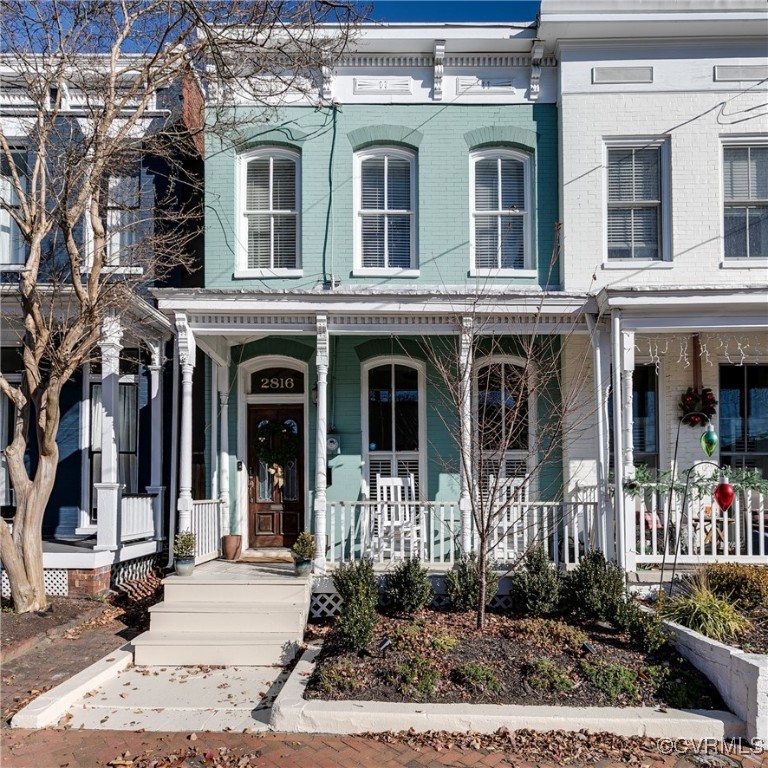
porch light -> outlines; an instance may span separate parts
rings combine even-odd
[[[728,481],[727,477],[721,475],[720,480],[713,493],[715,499],[718,505],[723,512],[727,512],[733,502],[735,491]]]
[[[711,422],[709,422],[706,431],[700,436],[700,444],[702,449],[707,456],[711,458],[717,449],[719,442],[719,438]]]

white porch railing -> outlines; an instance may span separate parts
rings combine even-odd
[[[154,537],[154,494],[132,494],[122,496],[120,510],[121,518],[120,539],[124,542],[150,538]]]
[[[193,500],[191,529],[196,535],[196,546],[195,563],[199,564],[216,558],[220,555],[221,535],[221,502],[217,500]]]
[[[670,563],[674,560],[679,563],[736,562],[768,563],[768,519],[765,496],[754,492],[736,491],[733,503],[727,513],[721,510],[710,496],[697,496],[690,493],[684,506],[682,493],[673,492],[671,500],[668,494],[641,490],[639,497],[627,497],[625,509],[635,511],[636,562],[641,563],[660,563],[664,560]]]
[[[330,563],[361,559],[367,556],[379,562],[417,556],[424,562],[452,564],[459,553],[461,522],[458,502],[404,502],[343,501],[330,503],[327,508],[327,527],[329,544],[328,559]],[[491,558],[496,561],[512,563],[534,546],[541,544],[554,562],[575,563],[586,550],[597,545],[597,503],[519,502],[511,505],[493,528]],[[473,526],[471,546],[476,550],[479,542]]]

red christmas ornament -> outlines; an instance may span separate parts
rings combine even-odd
[[[727,512],[733,502],[735,493],[734,489],[728,482],[727,478],[722,478],[721,480],[714,490],[714,497],[718,505],[723,512]]]

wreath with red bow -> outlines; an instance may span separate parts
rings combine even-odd
[[[700,388],[689,387],[681,396],[677,407],[682,411],[680,418],[683,423],[691,427],[697,427],[712,419],[715,415],[718,402],[710,388]]]

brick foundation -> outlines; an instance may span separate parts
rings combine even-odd
[[[110,566],[106,566],[96,569],[76,569],[68,571],[68,597],[90,597],[102,594],[109,590],[110,586],[110,575],[111,571]]]

